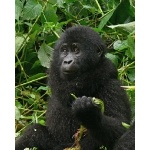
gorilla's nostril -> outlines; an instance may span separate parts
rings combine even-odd
[[[68,61],[64,61],[64,64],[69,64],[74,60],[70,60]]]

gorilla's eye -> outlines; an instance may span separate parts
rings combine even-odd
[[[61,52],[67,52],[67,43],[63,43],[65,44],[62,44],[61,48]]]
[[[80,50],[78,44],[77,43],[73,43],[72,45],[72,49],[75,53],[79,53]]]

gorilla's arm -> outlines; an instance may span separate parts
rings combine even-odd
[[[105,111],[102,115],[100,108],[96,105],[93,102],[91,97],[88,97],[84,96],[80,98],[76,98],[78,99],[73,103],[73,107],[72,108],[75,115],[78,119],[89,131],[91,135],[97,139],[100,143],[102,142],[108,149],[113,146],[117,139],[121,137],[121,135],[127,130],[122,126],[122,122],[130,123],[129,122],[130,118],[128,106],[126,103],[126,95],[123,89],[119,87],[119,86],[115,80],[115,82],[113,81],[106,85],[100,93],[102,93],[98,98],[102,99],[104,102]]]
[[[75,143],[74,135],[78,130],[80,127],[80,123],[77,121],[72,112],[71,107],[62,107],[62,103],[58,102],[56,97],[54,96],[53,95],[49,104],[48,103],[47,118],[46,123],[49,131],[55,138],[56,136],[57,144],[56,142],[57,146],[53,149],[56,150],[62,150],[68,147],[72,147]],[[89,134],[81,141],[82,149],[83,150],[88,150],[86,149],[94,150],[98,150],[99,148],[99,142],[95,139]],[[61,127],[60,125],[61,123]]]
[[[21,137],[18,138],[15,143],[15,150],[24,150],[26,148],[31,148],[35,147],[41,150],[53,149],[52,148],[52,143],[49,142],[53,140],[51,139],[49,133],[48,135],[48,131],[45,126],[39,125],[40,124],[35,124],[30,126],[29,126]]]
[[[131,124],[130,130],[129,128],[128,131],[122,135],[122,136],[116,143],[113,150],[135,150],[135,121],[132,126]]]
[[[54,139],[54,141],[58,141],[56,143],[57,147],[54,148],[56,149],[60,149],[60,150],[65,148],[70,147],[74,144],[74,139],[72,138],[73,136],[76,132],[78,127],[79,127],[79,122],[78,124],[76,119],[75,121],[72,115],[71,108],[66,106],[65,105],[65,104],[60,103],[61,99],[59,99],[59,102],[57,97],[53,95],[50,99],[47,110],[46,115],[46,125],[49,132],[53,135]]]

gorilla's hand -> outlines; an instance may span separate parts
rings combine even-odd
[[[102,116],[100,108],[94,103],[91,97],[88,97],[84,96],[82,97],[80,99],[80,97],[75,100],[72,106],[73,113],[75,116],[81,123],[83,125],[87,128],[90,129],[94,127],[95,129],[95,125],[98,125],[99,124],[101,120],[101,116]]]

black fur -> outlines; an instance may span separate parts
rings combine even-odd
[[[135,123],[134,121],[133,125],[131,125],[130,129],[121,136],[121,137],[116,143],[113,150],[135,150]]]
[[[124,90],[121,86],[120,82],[117,78],[117,70],[112,63],[112,62],[105,57],[106,49],[104,44],[98,34],[89,28],[82,26],[70,28],[62,35],[56,44],[50,68],[48,81],[52,91],[52,95],[49,101],[48,108],[46,115],[46,127],[39,125],[32,125],[16,142],[16,150],[22,150],[26,147],[31,147],[35,146],[40,150],[62,150],[73,145],[74,141],[73,136],[82,123],[88,130],[86,135],[80,141],[82,150],[99,150],[99,147],[103,145],[107,147],[107,150],[112,150],[114,144],[123,134],[127,130],[122,126],[122,122],[130,123],[131,115],[130,107],[127,96]],[[62,78],[60,68],[62,62],[60,58],[60,46],[65,42],[70,43],[75,42],[80,43],[81,47],[82,55],[78,58],[79,66],[80,67],[79,71],[70,76],[69,78],[65,77]],[[105,111],[102,115],[100,108],[92,102],[92,97],[99,98],[103,100],[105,107]],[[75,101],[71,93],[78,97]]]

